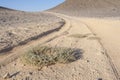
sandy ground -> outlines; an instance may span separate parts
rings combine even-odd
[[[38,38],[35,40],[30,41],[24,45],[18,46],[16,47],[12,50],[6,55],[0,56],[0,66],[1,64],[0,71],[0,80],[2,80],[4,75],[7,73],[9,73],[11,77],[7,80],[120,80],[120,64],[119,60],[120,54],[119,56],[120,48],[119,50],[120,44],[119,45],[120,40],[120,36],[119,38],[120,30],[120,5],[119,7],[120,1],[118,0],[70,0],[66,0],[64,3],[54,8],[49,10],[50,11],[54,11],[52,12],[44,12],[47,14],[55,15],[58,17],[62,18],[62,20],[65,20],[65,23],[60,30],[56,30],[52,33],[48,35],[43,35],[43,37],[42,38]],[[40,71],[34,67],[25,65],[20,61],[19,57],[28,49],[34,46],[38,45],[38,44],[56,47],[57,47],[80,48],[82,57],[78,60],[69,64],[56,64],[51,66],[45,67],[41,70]],[[74,34],[78,34],[86,37],[79,38],[69,36],[71,35],[76,35]],[[56,13],[52,13],[54,12],[58,12]],[[37,14],[39,13],[34,13]],[[35,21],[30,21],[33,22]],[[51,21],[46,21],[49,22]]]
[[[21,45],[26,43],[30,41],[31,40],[37,39],[37,38],[42,36],[45,35],[50,34],[48,33],[53,32],[50,30],[53,30],[57,28],[60,28],[63,24],[64,26],[64,20],[61,19],[53,15],[46,13],[40,12],[42,13],[31,13],[18,11],[14,11],[6,9],[3,8],[3,10],[1,7],[0,12],[0,53],[5,52],[12,49],[13,48],[18,45]]]
[[[119,34],[120,32],[120,26],[119,28],[120,24],[120,20],[116,19],[87,19],[85,18],[80,20],[84,22],[83,23],[87,24],[88,26],[96,35],[97,36],[101,39],[100,41],[104,47],[105,49],[106,47],[107,52],[109,55],[112,61],[116,67],[116,68],[118,72],[118,76],[120,76],[120,59],[119,61],[120,57],[119,59],[120,55],[120,50],[119,46],[120,48],[120,42],[119,44],[120,40]]]
[[[106,80],[117,80],[113,70],[111,66],[108,58],[106,57],[104,49],[98,41],[98,40],[93,34],[87,27],[85,24],[81,23],[79,19],[75,18],[73,18],[63,15],[61,15],[55,14],[66,20],[66,24],[64,25],[60,31],[50,34],[46,36],[41,39],[36,40],[31,42],[26,45],[25,45],[12,50],[14,51],[11,51],[11,55],[8,55],[8,57],[3,59],[3,62],[1,59],[1,64],[3,64],[1,67],[0,71],[1,75],[0,74],[1,78],[7,73],[10,73],[11,77],[9,80],[16,80],[14,79],[26,80],[26,78],[32,80],[97,80],[101,79]],[[24,66],[23,62],[22,64],[19,58],[20,54],[21,53],[25,53],[23,52],[31,46],[39,45],[38,44],[46,45],[51,46],[65,47],[72,48],[78,48],[82,51],[81,52],[82,57],[78,60],[69,64],[58,64],[46,67],[45,67],[40,71],[39,71],[36,69],[29,66]],[[79,38],[71,37],[69,36],[74,34],[87,35],[87,36],[83,38]],[[9,63],[10,60],[12,60],[13,61]],[[95,39],[90,39],[93,38]],[[6,63],[7,65],[4,64]],[[18,54],[19,52],[19,56]],[[17,56],[17,60],[16,58]]]
[[[120,79],[120,59],[119,61],[120,53],[120,43],[119,45],[120,39],[119,35],[120,33],[120,5],[120,1],[118,0],[75,0],[77,1],[71,0],[66,0],[65,2],[59,5],[54,8],[50,9],[50,11],[51,11],[64,14],[67,15],[79,18],[81,22],[87,26],[96,36],[100,38],[99,43],[105,48],[107,55],[109,58],[112,65],[114,65],[116,76],[118,76],[118,80]]]

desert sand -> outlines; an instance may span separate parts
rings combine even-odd
[[[76,0],[78,1],[70,0],[66,0],[65,2],[49,10],[56,12],[66,14],[71,16],[75,16],[79,17],[77,16],[84,17],[119,17],[120,12],[120,8],[119,4],[120,6],[120,1],[118,0]]]
[[[120,44],[119,45],[120,40],[120,36],[119,38],[120,30],[120,6],[119,8],[120,1],[118,0],[66,0],[65,2],[49,10],[42,12],[32,13],[24,12],[3,8],[1,9],[0,13],[5,15],[1,15],[0,26],[1,30],[0,30],[3,35],[1,37],[5,42],[5,39],[15,42],[19,39],[19,42],[15,44],[9,45],[11,46],[16,45],[10,50],[5,52],[1,52],[0,61],[0,80],[3,80],[5,75],[11,76],[7,80],[120,80],[120,63],[119,59],[120,55],[119,56],[120,48],[119,50]],[[25,53],[25,51],[37,45],[43,45],[57,47],[61,47],[76,48],[80,49],[80,51],[81,57],[77,60],[71,63],[67,64],[57,64],[49,66],[44,67],[40,70],[35,67],[27,65],[21,62],[21,60],[20,56]],[[5,36],[9,30],[14,32],[17,30],[21,33],[18,33],[14,35],[19,36],[15,39],[9,35]],[[19,18],[21,19],[16,22],[15,18],[9,22],[10,17],[14,14],[15,15],[16,13],[21,15]],[[22,45],[18,44],[18,43],[21,42],[26,39],[30,39],[23,44]],[[27,17],[32,17],[30,18],[25,18],[26,20],[25,22],[23,21],[25,16],[22,14],[26,14]],[[11,14],[9,16],[5,14],[3,12]],[[3,45],[6,46],[9,44],[9,41],[6,42],[8,43]],[[4,49],[1,42],[1,47],[0,49]],[[4,17],[6,20],[5,24],[3,21]],[[50,33],[46,34],[42,34],[43,33],[49,32],[50,30]],[[33,39],[35,40],[29,38],[33,37],[37,37],[36,36],[38,37]],[[30,31],[26,32],[26,27]],[[40,24],[38,29],[37,24]],[[37,36],[41,34],[43,36]],[[22,36],[25,34],[27,36]],[[18,17],[18,15],[14,16]]]
[[[33,12],[29,13],[25,12],[17,11],[1,8],[0,15],[0,52],[3,52],[8,51],[15,47],[15,46],[24,44],[30,41],[31,40],[33,40],[37,38],[38,37],[49,34],[50,32],[51,30],[51,32],[55,29],[61,27],[63,24],[64,26],[64,20],[61,19],[57,17],[56,16],[41,12],[42,13],[31,13]]]

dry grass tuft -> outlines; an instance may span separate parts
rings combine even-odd
[[[42,46],[38,46],[33,48],[32,49],[27,51],[22,57],[23,58],[21,58],[23,62],[31,65],[40,67],[47,66],[58,63],[69,63],[74,61],[80,58],[81,54],[80,56],[80,50],[78,49],[65,48],[59,47],[55,48],[55,47]]]

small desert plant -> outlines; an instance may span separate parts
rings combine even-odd
[[[39,46],[32,48],[33,49],[27,51],[22,57],[22,59],[21,57],[22,61],[26,62],[25,63],[40,67],[47,66],[58,63],[67,63],[77,60],[80,55],[78,55],[79,53],[79,49],[64,48],[60,47],[55,48],[55,47],[40,46]]]

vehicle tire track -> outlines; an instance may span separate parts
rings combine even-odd
[[[4,66],[13,61],[17,59],[18,59],[19,56],[23,54],[24,50],[23,51],[18,50],[21,49],[21,50],[25,48],[24,47],[25,47],[26,50],[30,44],[34,44],[34,42],[36,43],[42,39],[43,37],[47,39],[47,40],[39,44],[40,45],[44,45],[44,44],[49,42],[55,39],[68,34],[67,30],[68,32],[71,28],[72,27],[69,21],[67,19],[67,22],[65,18],[64,20],[62,17],[59,17],[65,21],[65,24],[56,29],[48,31],[46,35],[42,35],[39,39],[38,37],[34,40],[32,40],[28,42],[23,45],[20,45],[14,48],[16,48],[14,51],[14,49],[10,51],[5,53],[5,54],[0,56],[2,58],[3,55],[5,58],[5,55],[8,55],[6,58],[1,61],[0,62],[0,67]],[[51,35],[56,35],[54,36],[49,38],[47,37]],[[64,27],[67,27],[65,30]],[[38,40],[37,42],[34,41]],[[19,51],[20,54],[18,54]],[[57,33],[59,34],[54,34]],[[22,47],[23,47],[24,48],[20,48]]]
[[[107,50],[99,39],[96,40],[99,42],[103,49],[104,50],[103,55],[104,53],[107,58],[112,69],[117,80],[120,80],[119,74],[117,69],[112,60],[107,51]],[[95,37],[97,36],[95,35],[96,33],[85,23],[81,21],[81,23],[85,24],[88,29],[92,32]]]

